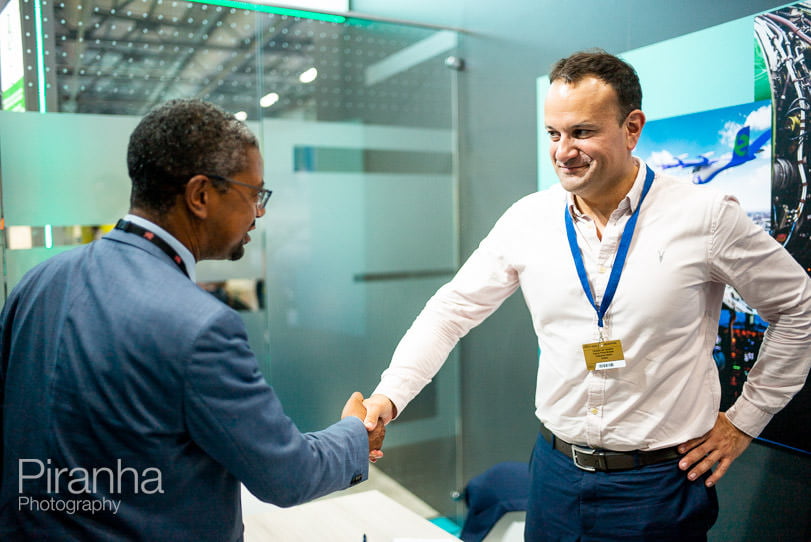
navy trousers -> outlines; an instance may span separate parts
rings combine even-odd
[[[706,541],[708,531],[717,519],[718,505],[715,488],[705,488],[704,481],[708,474],[693,483],[686,479],[686,473],[677,467],[678,459],[632,470],[613,472],[586,472],[576,467],[571,459],[554,448],[539,434],[530,463],[531,482],[525,530],[525,542],[588,542],[632,541],[681,542]]]

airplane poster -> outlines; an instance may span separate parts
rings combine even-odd
[[[718,191],[736,196],[751,219],[783,244],[781,218],[774,211],[774,198],[780,194],[773,191],[773,139],[780,139],[782,133],[772,134],[772,100],[765,100],[735,106],[647,122],[634,154],[645,160],[654,170],[668,174],[700,186],[712,187]],[[732,288],[727,287],[723,302],[716,345],[713,356],[717,366],[722,389],[721,410],[726,410],[737,398],[755,361],[768,324]],[[761,436],[762,440],[811,454],[811,435],[788,430],[798,419],[797,410],[807,412],[810,398],[808,389],[804,389],[767,427]]]
[[[771,213],[771,134],[772,120],[770,100],[756,102],[648,122],[645,126],[635,152],[655,170],[677,177],[688,179],[695,184],[711,186],[719,191],[735,195],[749,215],[768,231]]]

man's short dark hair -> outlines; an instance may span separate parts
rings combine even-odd
[[[619,58],[600,49],[593,49],[575,53],[568,57],[561,59],[554,64],[549,75],[550,83],[560,79],[568,84],[575,84],[584,78],[590,76],[598,78],[613,88],[618,98],[619,112],[621,124],[630,112],[636,109],[641,109],[642,91],[638,76],[633,67]]]
[[[220,175],[227,177],[242,171],[248,167],[248,148],[258,148],[257,140],[244,123],[215,105],[204,101],[191,99],[183,100],[171,100],[155,108],[143,118],[130,136],[127,159],[129,175],[132,182],[131,205],[164,214],[175,204],[176,196],[182,194],[189,179],[198,174]]]

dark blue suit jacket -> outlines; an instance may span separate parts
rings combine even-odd
[[[282,506],[294,505],[359,482],[368,476],[368,437],[361,421],[351,416],[322,431],[303,435],[283,412],[281,404],[260,373],[239,315],[190,281],[160,249],[136,235],[115,230],[100,240],[59,255],[32,269],[10,295],[0,317],[0,401],[2,405],[2,474],[0,489],[0,540],[37,539],[70,540],[229,541],[242,539],[240,480],[260,499]]]

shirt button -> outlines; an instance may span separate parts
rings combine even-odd
[[[600,412],[599,411],[597,408],[591,408],[589,411],[591,414],[596,415]]]

